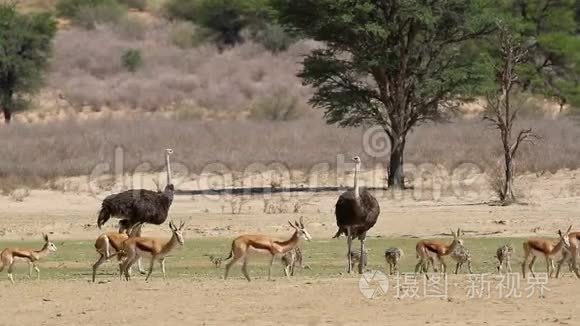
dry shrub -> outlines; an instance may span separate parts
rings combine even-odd
[[[499,164],[494,167],[489,169],[487,175],[486,174],[488,184],[490,188],[497,197],[499,199],[503,201],[504,197],[503,191],[504,185],[505,174],[502,168]]]
[[[59,16],[70,19],[75,24],[84,28],[91,29],[95,28],[98,24],[116,22],[122,19],[126,14],[126,7],[122,6],[115,0],[59,0],[56,5],[56,10]]]
[[[206,45],[191,48],[179,48],[171,38],[172,24],[160,23],[149,26],[142,39],[128,40],[115,31],[115,27],[101,26],[93,30],[72,29],[59,32],[56,38],[52,71],[49,76],[49,87],[62,91],[66,98],[75,106],[123,108],[139,108],[151,111],[179,106],[187,102],[189,106],[211,110],[215,117],[238,117],[246,115],[250,107],[259,99],[271,97],[278,90],[285,89],[289,97],[304,101],[311,93],[310,89],[302,86],[300,81],[295,75],[299,68],[300,56],[315,45],[308,42],[297,43],[286,52],[276,55],[267,51],[260,45],[249,43],[221,53],[214,46]],[[140,50],[147,65],[134,74],[130,74],[121,67],[118,59],[127,48]]]
[[[30,193],[29,189],[25,188],[20,188],[13,190],[9,195],[9,197],[12,201],[17,202],[23,202],[25,198],[27,198],[30,194]]]
[[[130,172],[142,163],[148,162],[162,171],[163,163],[163,149],[170,147],[175,149],[175,159],[177,163],[183,164],[192,172],[198,173],[210,163],[219,162],[225,164],[231,171],[242,171],[251,163],[283,162],[290,169],[308,169],[315,163],[326,162],[334,166],[337,154],[353,155],[360,152],[361,131],[354,129],[342,129],[326,125],[320,119],[298,120],[289,122],[223,121],[190,120],[167,118],[157,115],[121,119],[107,118],[82,122],[71,120],[41,124],[13,124],[9,128],[0,126],[0,179],[12,176],[16,181],[33,182],[37,185],[57,177],[87,175],[101,162],[112,164],[116,146],[124,148],[124,167]],[[378,163],[382,159],[373,159],[361,153],[362,157],[370,164]]]
[[[198,46],[202,45],[203,42],[207,41],[211,34],[206,30],[202,28],[196,26],[189,22],[177,22],[170,25],[169,30],[169,37],[172,44],[182,49],[189,49]]]
[[[88,175],[100,162],[113,165],[115,148],[123,147],[125,172],[130,173],[143,163],[151,163],[154,172],[163,171],[163,149],[170,147],[175,149],[174,159],[177,165],[183,165],[190,173],[198,174],[211,163],[222,163],[231,171],[243,171],[252,163],[268,164],[281,161],[288,169],[308,171],[317,163],[326,163],[333,168],[337,163],[337,155],[351,156],[360,155],[367,169],[379,164],[386,166],[387,157],[372,157],[363,152],[363,130],[356,128],[343,129],[327,125],[319,117],[285,122],[257,121],[213,121],[176,119],[155,114],[123,119],[103,119],[79,122],[72,120],[39,124],[17,124],[0,128],[0,187],[5,195],[20,187],[38,188],[51,186],[47,181],[62,177]],[[449,124],[430,124],[419,127],[409,136],[405,164],[434,163],[451,171],[464,162],[474,163],[484,171],[496,166],[501,159],[501,149],[496,131],[487,127],[480,121],[460,121]],[[521,120],[521,126],[529,126],[545,138],[535,146],[524,145],[515,160],[517,173],[579,168],[580,154],[577,142],[580,137],[580,130],[576,122],[567,119],[549,120]],[[293,207],[286,207],[285,211],[292,211]]]
[[[122,38],[129,41],[137,41],[142,40],[146,37],[148,27],[146,22],[142,19],[138,17],[130,16],[126,16],[117,23],[113,27],[116,33]]]
[[[310,108],[305,101],[305,99],[287,94],[286,90],[279,90],[262,98],[257,99],[250,109],[250,118],[259,120],[282,121],[295,120],[304,116],[307,114]]]

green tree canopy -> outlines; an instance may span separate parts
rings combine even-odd
[[[0,106],[4,114],[5,121],[9,122],[13,111],[19,108],[26,95],[38,90],[43,80],[43,73],[47,66],[51,51],[52,40],[56,31],[56,22],[51,15],[46,13],[26,15],[18,13],[12,4],[0,4]]]
[[[248,27],[259,28],[272,21],[274,13],[269,5],[269,0],[170,0],[166,6],[170,16],[191,21],[216,33],[218,46],[231,46],[244,42],[241,33],[244,28]]]
[[[324,42],[326,46],[311,53],[305,58],[303,69],[299,75],[305,83],[316,88],[311,104],[324,109],[327,121],[345,126],[378,125],[383,128],[391,143],[391,150],[388,177],[389,186],[404,187],[403,168],[403,156],[407,134],[412,128],[425,121],[439,119],[460,95],[472,94],[490,76],[481,70],[481,60],[464,49],[493,31],[495,18],[491,14],[489,2],[481,1],[446,0],[438,1],[410,0],[273,0],[274,6],[279,12],[279,20],[290,28],[308,37]]]
[[[544,0],[511,0],[502,2],[498,9],[504,13],[503,23],[509,27],[512,33],[525,41],[525,47],[530,58],[519,73],[523,90],[558,99],[562,105],[568,103],[580,106],[580,87],[579,83],[580,67],[580,38],[578,34],[578,22],[576,18],[576,11],[580,2],[573,0],[548,1]]]

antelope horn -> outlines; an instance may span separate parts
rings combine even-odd
[[[184,227],[185,223],[186,222],[182,221],[180,223],[180,227],[179,228],[180,230]]]
[[[300,218],[300,224],[301,228],[303,228],[304,230],[303,217],[302,215]]]
[[[296,228],[296,226],[290,221],[288,221],[288,223],[292,228]]]

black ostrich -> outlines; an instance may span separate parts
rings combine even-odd
[[[167,184],[163,192],[140,189],[134,189],[107,196],[103,201],[101,209],[98,216],[97,224],[100,229],[111,217],[123,218],[119,223],[119,232],[130,231],[135,225],[146,223],[159,225],[164,223],[167,219],[169,207],[171,206],[174,195],[174,186],[172,183],[171,169],[169,156],[173,153],[173,149],[166,149],[165,155],[167,174]]]
[[[377,199],[365,189],[359,189],[358,182],[358,176],[360,169],[361,161],[358,156],[352,159],[355,163],[354,182],[354,188],[343,193],[339,198],[336,204],[335,211],[337,225],[339,229],[333,238],[336,238],[343,234],[347,236],[348,249],[347,258],[347,272],[352,273],[351,250],[352,240],[357,237],[361,243],[361,253],[365,252],[365,246],[366,232],[374,226],[380,213],[380,208]],[[359,273],[363,273],[364,263],[359,263]]]

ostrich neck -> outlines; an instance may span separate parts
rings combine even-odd
[[[166,158],[165,156],[166,161],[167,179],[167,185],[173,184],[172,183],[172,175],[170,161],[169,155],[170,154],[166,153]]]
[[[287,240],[278,242],[277,243],[280,247],[280,253],[285,253],[292,250],[293,249],[298,245],[299,239],[298,233],[296,230],[293,235]]]
[[[360,167],[359,163],[356,163],[355,165],[354,178],[354,195],[357,200],[360,198],[360,194],[358,182],[358,176]]]

